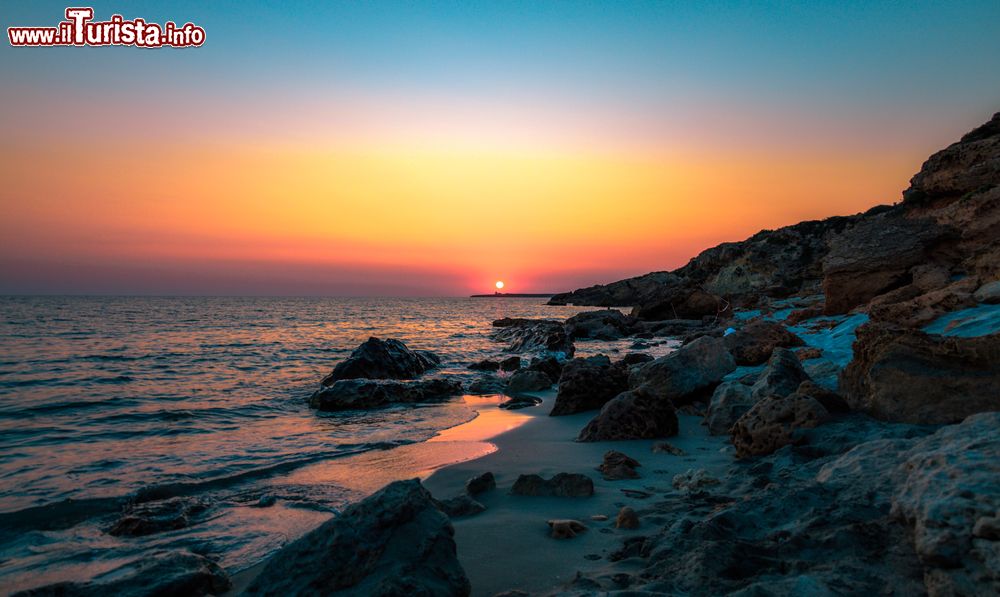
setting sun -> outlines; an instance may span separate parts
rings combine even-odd
[[[495,285],[498,290],[503,289],[504,287],[504,282],[502,281],[497,281]]]

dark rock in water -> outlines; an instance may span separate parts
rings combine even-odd
[[[544,372],[528,370],[523,370],[514,373],[508,381],[506,392],[513,394],[546,390],[553,385],[552,379]]]
[[[494,321],[493,325],[498,328],[492,335],[493,340],[510,343],[507,351],[520,353],[531,352],[556,353],[568,357],[574,353],[572,338],[567,334],[562,323],[554,320],[511,319]]]
[[[618,451],[611,450],[605,453],[603,457],[603,462],[597,468],[606,480],[618,480],[639,478],[639,473],[634,469],[641,466],[639,462],[623,453]]]
[[[588,497],[594,494],[593,481],[585,475],[572,473],[560,473],[547,480],[536,474],[520,475],[513,485],[510,494],[525,496],[575,497]]]
[[[470,382],[466,389],[469,394],[480,395],[503,394],[506,389],[507,385],[506,381],[496,376],[488,375]]]
[[[731,435],[737,458],[744,458],[769,454],[785,446],[799,442],[801,438],[801,431],[818,426],[829,418],[829,412],[815,399],[805,394],[800,394],[796,392],[786,397],[768,396],[758,402],[732,426]]]
[[[543,402],[541,399],[533,396],[521,394],[516,394],[498,405],[499,408],[507,410],[517,410],[537,406]]]
[[[805,344],[802,340],[779,323],[762,320],[756,320],[737,330],[724,338],[725,345],[732,355],[737,365],[746,366],[758,365],[767,362],[775,347],[796,347]]]
[[[631,508],[626,506],[621,509],[616,517],[615,528],[631,530],[639,528],[640,524],[638,514]]]
[[[207,510],[208,504],[202,501],[188,498],[176,497],[167,500],[138,504],[130,506],[119,520],[107,532],[114,536],[140,537],[162,532],[186,528],[191,523],[191,518]]]
[[[338,380],[363,378],[370,379],[413,379],[439,364],[440,359],[432,353],[425,351],[412,351],[401,342],[394,339],[381,340],[372,336],[351,353],[350,357],[336,365],[331,373],[322,380],[323,386],[329,386]]]
[[[774,351],[765,368],[751,388],[752,394],[755,402],[763,397],[774,396],[782,397],[790,395],[805,381],[809,381],[809,377],[793,351],[783,348],[779,348]]]
[[[452,498],[441,500],[435,500],[435,505],[450,518],[457,518],[471,516],[483,512],[488,508],[465,493]]]
[[[467,481],[465,486],[466,492],[472,495],[477,495],[496,488],[496,483],[495,478],[492,472],[486,472],[472,478]]]
[[[851,407],[885,420],[922,424],[955,423],[974,413],[1000,410],[1000,334],[969,338],[933,336],[922,332],[869,322],[857,329],[857,339],[854,344],[854,358],[841,375],[841,386]]]
[[[653,361],[655,359],[650,355],[642,353],[628,353],[621,361],[622,365],[629,366],[641,364]]]
[[[312,408],[330,411],[374,408],[399,403],[415,403],[441,401],[462,393],[462,387],[460,382],[441,379],[435,379],[405,382],[400,381],[359,379],[339,380],[330,386],[320,389],[310,397],[309,403]]]
[[[511,356],[500,361],[499,366],[500,370],[507,372],[516,371],[521,367],[521,358],[517,356]]]
[[[624,392],[605,404],[600,413],[586,425],[579,435],[578,440],[582,442],[662,438],[675,436],[678,432],[678,419],[672,402],[668,399],[657,395],[653,395],[641,389]]]
[[[342,514],[283,548],[272,557],[246,591],[246,595],[376,595],[386,597],[394,595],[427,595],[468,596],[471,590],[470,583],[457,559],[452,525],[417,479],[392,483],[364,500],[348,507]]]
[[[555,519],[546,521],[551,530],[550,537],[557,539],[570,539],[587,530],[587,527],[579,521],[570,519]]]
[[[500,369],[500,365],[497,361],[489,360],[482,360],[469,365],[468,368],[472,370],[487,371],[497,371]]]
[[[609,400],[627,388],[627,374],[624,367],[612,363],[608,357],[602,355],[593,357],[573,359],[565,364],[559,381],[557,395],[550,416],[567,415],[600,408]]]
[[[672,401],[678,406],[690,401],[698,392],[708,390],[720,383],[724,376],[733,371],[737,366],[722,340],[704,336],[670,354],[634,368],[629,377],[629,386],[634,389],[641,389],[647,394]]]
[[[758,400],[752,396],[751,387],[738,381],[721,383],[715,390],[710,400],[705,418],[705,422],[711,435],[727,435],[735,422],[752,408]]]
[[[630,328],[630,320],[620,311],[613,309],[583,312],[569,318],[565,324],[567,333],[573,338],[605,340],[616,340],[628,335]]]
[[[531,371],[537,371],[542,372],[549,376],[553,384],[558,382],[562,372],[563,365],[559,360],[553,357],[533,358],[527,369]]]
[[[87,582],[63,582],[15,593],[18,597],[150,597],[219,595],[230,589],[232,583],[221,567],[203,556],[184,551],[155,551],[102,574]]]

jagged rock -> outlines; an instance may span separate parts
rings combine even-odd
[[[555,416],[567,415],[600,408],[612,398],[626,389],[628,384],[626,371],[624,367],[611,363],[607,356],[600,356],[573,359],[564,365],[559,381],[557,395],[550,415]]]
[[[465,488],[467,493],[471,495],[477,495],[496,488],[496,483],[495,478],[492,472],[486,472],[469,479],[466,483]]]
[[[583,442],[659,438],[676,436],[678,432],[678,420],[673,404],[669,399],[650,394],[641,389],[622,393],[604,405],[599,414],[586,425],[579,435],[578,440]]]
[[[837,393],[826,388],[810,380],[807,380],[802,382],[795,392],[796,394],[810,397],[818,402],[831,414],[841,414],[850,412],[850,407],[846,400]]]
[[[767,361],[776,347],[796,347],[805,344],[802,340],[779,323],[762,320],[757,320],[735,331],[724,338],[725,345],[732,355],[737,365],[746,366],[758,365]]]
[[[506,358],[499,362],[499,366],[500,370],[507,372],[516,371],[521,368],[521,358],[517,356],[513,356]]]
[[[676,489],[686,492],[693,492],[702,490],[707,487],[715,486],[720,484],[719,480],[712,476],[704,469],[690,469],[682,473],[675,475],[672,480],[672,486]]]
[[[678,406],[688,402],[699,392],[710,389],[719,383],[725,376],[737,367],[734,361],[721,339],[704,337],[684,346],[668,355],[632,369],[628,382],[631,389],[641,389],[644,393],[672,401]]]
[[[1000,280],[984,284],[977,289],[974,294],[974,298],[978,303],[993,304],[1000,304]]]
[[[922,327],[944,314],[977,305],[973,295],[978,281],[974,278],[965,278],[925,294],[911,285],[875,298],[870,302],[868,310],[872,320],[900,325],[904,327],[917,328]]]
[[[506,392],[514,394],[546,390],[553,385],[551,378],[544,372],[529,370],[522,370],[513,374],[508,381]]]
[[[488,360],[482,360],[471,364],[467,367],[472,370],[487,371],[498,371],[500,368],[500,363],[496,361],[486,359]]]
[[[550,537],[557,539],[567,539],[575,537],[579,534],[587,530],[587,527],[577,520],[567,519],[556,519],[554,520],[548,520],[547,523],[551,530]]]
[[[615,528],[632,530],[631,529],[638,529],[640,525],[638,514],[631,508],[626,506],[621,509],[616,517]]]
[[[460,382],[441,379],[435,379],[404,382],[400,381],[357,379],[339,380],[330,386],[320,389],[310,397],[309,403],[312,408],[328,411],[375,408],[397,403],[412,403],[441,401],[462,393],[462,387]]]
[[[757,401],[753,396],[750,387],[738,381],[721,383],[715,390],[710,400],[705,422],[711,435],[726,435],[736,421],[752,408]]]
[[[558,382],[561,376],[563,365],[559,360],[551,356],[543,357],[533,358],[527,369],[531,371],[536,371],[544,373],[549,376],[553,384]]]
[[[140,537],[162,532],[180,529],[189,526],[191,518],[207,510],[208,504],[203,501],[180,497],[165,500],[136,504],[128,507],[122,517],[109,529],[108,533],[114,536]]]
[[[815,359],[823,357],[823,353],[820,349],[812,347],[806,347],[808,348],[803,348],[795,352],[796,356],[800,362],[803,361]]]
[[[507,387],[507,381],[491,375],[474,380],[466,387],[469,394],[480,395],[503,394]]]
[[[605,480],[617,480],[638,478],[640,474],[634,469],[641,466],[639,462],[621,452],[612,450],[604,454],[602,463],[598,468]]]
[[[247,595],[329,595],[336,594],[369,595],[443,595],[466,596],[470,594],[470,584],[457,558],[452,525],[417,479],[392,483],[364,500],[348,507],[343,513],[278,551],[246,590]]]
[[[538,397],[522,394],[516,394],[498,405],[499,408],[507,410],[517,410],[536,406],[544,402]]]
[[[574,351],[572,339],[566,332],[562,323],[554,320],[510,319],[505,319],[492,322],[498,329],[492,333],[492,338],[497,341],[509,342],[508,351],[517,353],[534,352],[554,353],[569,357],[573,355]]]
[[[731,435],[737,458],[744,458],[769,454],[785,446],[800,441],[800,430],[816,427],[829,418],[829,412],[815,398],[797,392],[785,397],[768,396],[758,402],[732,426]]]
[[[565,324],[567,333],[573,338],[608,340],[620,339],[628,334],[630,330],[630,321],[622,312],[613,309],[583,312],[569,318]]]
[[[656,360],[651,355],[640,353],[629,353],[620,361],[623,365],[628,367],[646,363]]]
[[[219,595],[231,588],[231,582],[221,567],[205,557],[185,551],[154,551],[125,564],[99,575],[89,582],[62,582],[14,593],[16,597],[139,597],[180,595],[198,597],[205,595]]]
[[[435,500],[435,505],[450,518],[455,518],[471,516],[482,512],[486,510],[485,506],[467,494],[464,494],[443,500]]]
[[[594,491],[593,481],[585,475],[573,473],[560,473],[547,480],[536,474],[520,475],[512,487],[511,494],[525,496],[578,497],[590,497]]]
[[[936,336],[879,323],[870,322],[857,329],[857,339],[854,344],[854,358],[841,375],[841,386],[851,407],[881,419],[920,424],[955,423],[976,412],[1000,410],[1000,334],[970,338]]]
[[[631,317],[647,320],[653,320],[713,317],[719,319],[726,319],[732,316],[732,308],[730,303],[721,297],[696,286],[686,285],[672,288],[664,289],[664,294],[653,299],[642,302],[632,310]]]
[[[786,396],[797,390],[801,383],[810,379],[794,352],[783,348],[777,348],[773,353],[767,365],[751,388],[751,392],[755,403],[765,396]]]
[[[806,320],[812,319],[823,315],[825,311],[824,305],[820,304],[794,310],[790,312],[785,320],[785,323],[790,326],[794,326]]]
[[[338,380],[364,378],[369,379],[413,379],[439,364],[440,359],[431,352],[410,350],[399,340],[392,339],[382,340],[372,337],[352,352],[348,358],[335,366],[332,372],[321,381],[322,385],[329,386]]]
[[[687,452],[667,442],[661,442],[655,442],[651,447],[651,451],[654,453],[664,453],[676,456],[683,456],[687,455]]]

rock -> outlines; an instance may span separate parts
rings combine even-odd
[[[642,353],[629,353],[620,361],[624,366],[628,367],[650,362],[655,359],[650,355]]]
[[[462,388],[460,382],[438,379],[406,382],[362,379],[337,380],[333,385],[320,389],[310,397],[309,403],[312,408],[328,411],[375,408],[397,403],[414,403],[440,401],[462,393]]]
[[[725,345],[732,355],[737,365],[746,366],[752,366],[764,363],[768,360],[776,347],[796,347],[805,344],[802,340],[779,323],[762,320],[758,320],[750,323],[724,338]]]
[[[586,531],[587,527],[577,520],[567,519],[548,520],[547,523],[551,530],[551,537],[557,539],[567,539],[575,537],[580,533]]]
[[[467,387],[468,394],[481,395],[502,394],[506,391],[507,385],[506,381],[492,375],[473,380]]]
[[[499,404],[498,407],[505,410],[517,410],[536,406],[542,403],[542,399],[533,396],[522,394],[516,394],[505,401]]]
[[[517,356],[511,356],[500,361],[499,366],[500,370],[507,372],[516,371],[521,367],[521,358]]]
[[[258,499],[257,507],[264,508],[271,507],[277,503],[277,498],[272,494],[264,494]]]
[[[794,352],[783,348],[778,348],[773,353],[765,368],[751,388],[751,393],[755,403],[764,397],[773,396],[786,396],[794,392],[804,381],[808,381],[809,377]]]
[[[642,389],[644,393],[672,401],[678,406],[691,401],[699,392],[711,389],[722,381],[723,377],[735,369],[736,364],[720,338],[702,337],[670,354],[634,368],[629,376],[628,385],[633,389]]]
[[[188,596],[219,595],[230,589],[232,583],[221,567],[205,557],[185,551],[153,551],[134,560],[99,575],[89,582],[62,582],[14,593],[18,597],[139,597],[181,595]]]
[[[552,353],[565,357],[571,357],[574,352],[572,338],[566,333],[562,323],[555,320],[509,319],[495,321],[493,325],[498,328],[492,335],[493,340],[511,343],[507,349],[510,352],[522,353],[531,352]]]
[[[631,508],[626,506],[621,509],[616,517],[615,528],[632,530],[639,528],[639,518],[636,512]]]
[[[731,304],[719,296],[694,285],[685,285],[664,289],[664,294],[653,299],[642,302],[632,310],[631,317],[647,320],[654,320],[692,318],[705,318],[726,319],[732,316]]]
[[[691,492],[700,491],[707,487],[715,486],[720,484],[719,480],[713,477],[704,469],[689,469],[683,473],[675,475],[672,480],[672,486],[676,489],[686,492]]]
[[[841,414],[850,412],[850,405],[839,394],[819,385],[811,380],[807,380],[802,382],[796,390],[795,394],[807,396],[817,401],[831,414]]]
[[[553,385],[551,378],[544,372],[528,370],[522,370],[513,374],[508,381],[506,391],[513,394],[546,390]]]
[[[348,358],[335,366],[332,372],[321,381],[322,385],[329,386],[338,380],[364,378],[369,379],[413,379],[440,363],[440,359],[432,353],[425,351],[412,351],[401,342],[394,339],[381,340],[372,336],[352,352]]]
[[[482,360],[469,365],[468,368],[472,370],[489,371],[497,371],[500,369],[500,365],[497,361],[491,360]]]
[[[683,456],[687,455],[687,452],[667,442],[661,442],[655,442],[651,447],[651,451],[654,453],[664,453],[676,456]]]
[[[617,364],[613,365],[605,355],[586,358],[578,358],[568,362],[564,366],[559,381],[557,395],[550,416],[567,415],[600,408],[611,399],[626,389],[628,382],[626,370]]]
[[[750,387],[740,382],[724,382],[716,388],[710,400],[705,422],[711,435],[727,435],[735,422],[753,407],[758,399],[753,396]]]
[[[553,357],[541,357],[539,358],[533,358],[527,369],[531,371],[537,371],[542,372],[549,376],[553,384],[558,382],[562,372],[563,364],[557,359]]]
[[[822,316],[825,310],[824,305],[820,304],[791,311],[785,320],[786,325],[793,326],[797,325],[803,321]]]
[[[612,450],[605,453],[602,464],[597,468],[606,480],[638,479],[639,475],[635,469],[640,466],[639,462],[621,452]]]
[[[630,332],[630,320],[621,312],[612,308],[606,310],[583,312],[571,317],[566,321],[565,326],[567,333],[573,338],[605,340],[616,340],[622,338]]]
[[[435,500],[435,505],[450,518],[455,518],[471,516],[482,512],[486,510],[485,506],[467,494],[462,494],[452,498],[441,500]]]
[[[965,278],[941,288],[922,294],[911,285],[896,292],[885,294],[871,301],[868,310],[872,320],[900,325],[904,327],[917,328],[924,326],[946,313],[977,306],[973,294],[977,283],[975,278]],[[910,294],[905,291],[913,289]]]
[[[1000,304],[1000,280],[998,280],[981,285],[974,293],[974,298],[978,303],[993,304]]]
[[[547,480],[537,475],[532,474],[519,476],[512,487],[511,494],[525,496],[576,497],[588,497],[594,494],[594,488],[592,480],[585,475],[573,473],[560,473]]]
[[[286,546],[269,559],[260,573],[246,590],[246,595],[331,595],[335,593],[358,595],[443,595],[466,596],[471,592],[470,584],[457,558],[452,525],[417,479],[391,483],[371,496],[346,508],[342,515],[334,518]]]
[[[495,490],[496,486],[495,478],[492,472],[486,472],[469,479],[466,483],[465,488],[467,493],[471,495],[478,495],[487,491]]]
[[[668,399],[652,395],[641,389],[622,393],[604,405],[599,414],[587,424],[578,437],[578,441],[584,442],[641,439],[651,439],[675,436],[678,432],[678,419],[672,402]]]
[[[812,347],[806,347],[808,348],[803,348],[795,352],[796,356],[800,362],[815,359],[820,358],[824,355],[820,349]]]
[[[918,424],[936,424],[957,422],[974,413],[1000,410],[1000,334],[969,338],[936,336],[883,324],[870,322],[857,329],[857,339],[854,344],[854,358],[841,375],[841,387],[850,406],[880,419]]]
[[[114,536],[139,537],[188,527],[192,517],[202,513],[208,508],[208,504],[200,500],[193,500],[189,498],[177,497],[170,499],[132,505],[126,509],[124,514],[107,532]]]
[[[804,394],[794,393],[786,397],[774,396],[765,397],[757,403],[732,426],[731,435],[737,458],[744,458],[769,454],[783,447],[800,441],[802,430],[818,426],[829,417],[828,411],[816,399]]]

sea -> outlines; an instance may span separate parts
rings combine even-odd
[[[51,582],[87,580],[155,549],[185,549],[214,558],[231,574],[248,568],[390,480],[426,475],[442,466],[482,455],[496,448],[484,441],[433,441],[446,431],[470,422],[485,408],[495,408],[500,397],[462,396],[440,404],[396,406],[377,410],[322,413],[308,408],[307,399],[330,369],[368,337],[397,338],[412,348],[434,351],[443,361],[433,374],[472,382],[478,374],[466,366],[481,359],[506,357],[505,345],[490,339],[491,321],[504,317],[564,319],[584,309],[568,306],[549,306],[540,298],[268,298],[196,297],[0,297],[0,586],[3,593]],[[625,353],[633,340],[578,343],[577,355]],[[137,508],[167,528],[120,530],[123,518]]]

